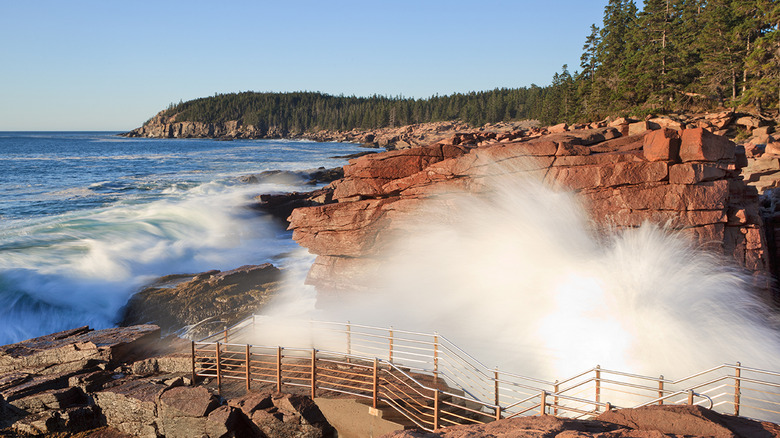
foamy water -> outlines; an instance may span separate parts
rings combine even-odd
[[[0,345],[85,324],[99,329],[113,326],[120,316],[120,310],[130,296],[149,281],[161,275],[232,269],[242,265],[272,262],[281,267],[294,262],[290,256],[279,260],[276,256],[299,248],[290,240],[290,234],[254,210],[245,208],[257,194],[312,189],[297,178],[252,185],[238,183],[237,176],[269,170],[297,170],[344,165],[346,160],[328,158],[358,151],[355,145],[281,141],[240,141],[121,139],[102,133],[0,133],[0,193],[0,315]]]

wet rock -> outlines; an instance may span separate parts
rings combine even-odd
[[[298,208],[322,205],[332,202],[333,189],[329,188],[325,188],[303,193],[295,192],[280,194],[263,194],[256,197],[257,203],[252,207],[270,215],[277,220],[281,222],[285,228],[289,225],[288,218],[294,209]]]
[[[209,319],[219,326],[231,325],[256,312],[259,307],[268,302],[278,289],[281,273],[276,267],[268,263],[260,265],[249,265],[225,272],[214,271],[193,277],[190,281],[180,283],[171,288],[151,287],[140,291],[131,298],[126,306],[121,324],[126,325],[134,324],[140,321],[157,323],[166,333],[176,331]],[[208,334],[214,327],[201,326],[190,333],[195,337]]]

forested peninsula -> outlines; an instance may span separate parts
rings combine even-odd
[[[645,0],[641,9],[631,0],[610,0],[605,8],[602,26],[593,25],[585,39],[579,68],[572,73],[566,64],[547,86],[534,85],[431,97],[423,99],[383,96],[360,97],[308,92],[271,93],[245,92],[221,94],[171,105],[137,129],[124,135],[152,137],[295,137],[318,131],[366,130],[440,121],[456,120],[475,126],[504,121],[535,119],[546,125],[601,120],[607,117],[631,116],[639,118],[652,114],[664,114],[714,110],[720,108],[740,109],[767,118],[777,117],[780,106],[780,4],[773,0]]]

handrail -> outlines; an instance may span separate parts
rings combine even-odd
[[[436,419],[448,423],[482,411],[487,418],[522,415],[539,408],[560,415],[592,416],[620,405],[636,407],[664,403],[693,403],[693,396],[710,400],[710,406],[720,409],[733,407],[734,415],[776,413],[773,409],[780,399],[780,372],[729,364],[723,364],[675,380],[595,367],[563,380],[553,382],[489,368],[442,335],[358,324],[308,320],[301,331],[312,347],[266,346],[246,343],[251,328],[262,328],[262,324],[272,320],[256,315],[193,344],[193,381],[196,375],[232,379],[246,379],[248,389],[252,381],[276,383],[280,390],[285,386],[311,387],[312,395],[319,389],[382,400],[393,406],[383,388],[370,374],[371,369],[380,376],[390,376],[404,383],[404,396],[411,400],[419,398],[432,402],[440,409],[455,409],[454,402],[473,403],[476,408],[461,407],[463,412]],[[423,383],[416,377],[424,375],[460,392],[444,391]],[[337,358],[347,368],[352,364],[352,377],[326,365]],[[433,401],[426,391],[453,401]],[[304,361],[311,354],[312,365],[297,365],[291,361]],[[313,355],[320,355],[324,363],[315,363]],[[416,423],[428,424],[425,419],[409,419]],[[251,367],[244,362],[261,357],[266,361],[251,360]],[[312,348],[323,342],[322,349]]]

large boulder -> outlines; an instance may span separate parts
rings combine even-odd
[[[122,327],[95,331],[86,326],[26,340],[18,343],[0,346],[0,375],[19,371],[35,374],[58,374],[75,372],[99,363],[111,363],[126,360],[141,354],[160,339],[160,327],[153,325],[136,325],[129,327]]]
[[[227,325],[231,325],[246,318],[271,299],[280,287],[281,270],[267,263],[260,265],[249,265],[228,271],[211,271],[192,276],[179,276],[175,278],[166,278],[134,295],[127,304],[121,324],[128,325],[140,322],[152,322],[160,326],[164,332],[173,332],[198,323],[203,323],[189,334],[194,337],[210,334],[215,328],[220,329]]]

